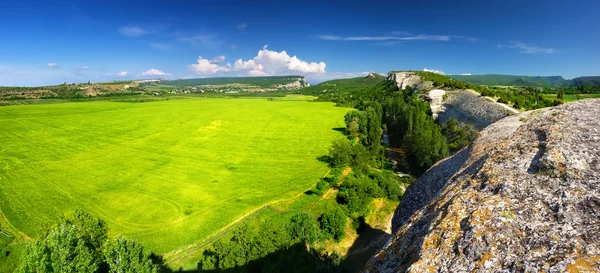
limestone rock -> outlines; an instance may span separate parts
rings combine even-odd
[[[435,100],[430,102],[432,109],[436,116],[442,124],[448,120],[453,118],[463,123],[469,124],[474,128],[480,131],[489,125],[507,116],[515,113],[515,111],[510,111],[503,106],[471,90],[457,90],[453,91],[445,91],[446,99],[441,102],[441,106],[436,107],[437,113],[434,110]]]
[[[472,145],[451,157],[436,164],[408,188],[393,220],[394,235],[388,244],[369,261],[364,272],[600,272],[600,100],[585,100],[556,107],[527,112],[505,118],[487,127]]]
[[[412,72],[389,72],[387,80],[394,81],[399,89],[405,90],[407,86],[411,86],[417,90],[424,89],[431,89],[434,85],[430,82],[424,81],[416,74]]]

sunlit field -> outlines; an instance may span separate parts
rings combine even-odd
[[[316,158],[326,154],[333,139],[340,137],[340,132],[333,129],[344,126],[343,117],[348,108],[334,107],[333,103],[320,103],[294,99],[287,100],[251,99],[188,99],[141,103],[103,102],[47,104],[0,107],[0,209],[12,226],[35,239],[41,230],[79,207],[108,222],[111,234],[122,234],[145,243],[153,251],[164,253],[204,240],[233,221],[269,202],[297,195],[313,186],[328,170],[327,165]]]

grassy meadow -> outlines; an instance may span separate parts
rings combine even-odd
[[[141,241],[157,253],[174,253],[190,244],[199,243],[241,217],[270,202],[294,196],[313,186],[328,170],[327,165],[316,158],[328,153],[332,140],[341,136],[334,128],[344,127],[343,116],[350,109],[337,107],[330,103],[310,102],[297,98],[270,100],[264,98],[243,99],[221,98],[189,99],[136,103],[102,101],[83,103],[44,104],[0,107],[0,209],[11,227],[34,239],[42,229],[79,207],[107,221],[111,232]]]
[[[577,95],[573,94],[564,94],[564,101],[567,102],[572,102],[577,101]],[[579,97],[579,99],[598,98],[600,98],[600,94],[580,94]],[[544,94],[544,96],[550,99],[556,99],[557,94]]]

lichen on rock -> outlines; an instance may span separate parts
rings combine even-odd
[[[370,273],[381,272],[600,272],[600,100],[585,100],[556,107],[527,112],[505,118],[484,129],[472,145],[451,157],[436,164],[408,188],[393,220],[394,235],[388,244],[370,260],[365,270]]]

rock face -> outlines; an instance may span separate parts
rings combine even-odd
[[[411,86],[417,90],[422,89],[429,89],[433,87],[433,83],[429,82],[422,81],[419,76],[412,72],[389,72],[387,79],[395,82],[398,88],[402,90],[405,90],[407,86]]]
[[[306,80],[304,77],[299,77],[297,78],[293,78],[294,81],[290,83],[285,84],[281,84],[275,85],[275,88],[280,89],[298,89],[306,87],[309,87],[310,85]]]
[[[505,118],[487,127],[470,147],[435,165],[407,189],[404,197],[394,216],[393,223],[394,237],[367,265],[366,272],[600,272],[600,100],[585,100],[557,107],[527,112]]]
[[[438,118],[442,124],[448,120],[453,118],[463,123],[469,124],[476,129],[480,131],[489,125],[513,113],[494,101],[481,96],[476,92],[468,90],[445,91],[443,90],[431,90],[426,97],[430,104],[434,118]],[[446,99],[442,99],[445,93]]]

